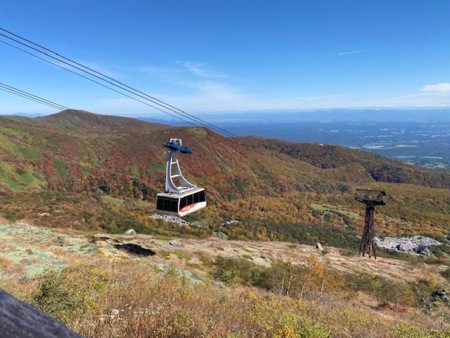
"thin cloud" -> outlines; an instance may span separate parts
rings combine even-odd
[[[450,83],[437,83],[439,84],[434,84],[426,85],[421,88],[420,87],[420,91],[425,92],[450,92]]]
[[[158,78],[163,79],[164,89],[158,88],[159,93],[154,90],[158,86],[154,86],[145,91],[150,95],[156,97],[163,101],[187,111],[198,111],[237,110],[247,110],[255,107],[259,108],[267,106],[266,102],[261,103],[251,95],[242,90],[241,86],[232,83],[239,82],[235,77],[215,71],[214,67],[204,63],[191,61],[175,61],[175,67],[160,67],[150,66],[140,67],[134,70],[152,77],[153,82],[158,82]],[[109,100],[104,102],[104,105],[116,109],[116,108],[125,109],[128,102],[127,98],[120,100]],[[129,109],[136,111],[136,104]]]
[[[99,64],[94,62],[84,61],[77,61],[81,64],[99,73],[101,73],[109,77],[114,78],[120,78],[120,74],[114,71],[109,67],[105,65]],[[67,68],[72,70],[72,67]]]
[[[354,54],[362,53],[364,51],[360,50],[357,50],[353,51],[341,52],[336,55],[341,56],[347,55]]]
[[[206,64],[197,62],[187,61],[186,62],[182,62],[183,66],[190,72],[195,75],[199,77],[216,78],[224,78],[228,77],[227,75],[220,73],[214,71],[210,69],[209,68]]]

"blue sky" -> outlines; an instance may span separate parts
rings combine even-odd
[[[19,35],[90,67],[192,114],[210,112],[262,110],[379,107],[450,106],[450,0],[318,0],[314,1],[230,0],[40,0],[1,0],[0,5],[0,27]],[[69,107],[104,114],[136,116],[150,116],[161,114],[155,110],[35,58],[3,43],[8,40],[0,36],[0,82]],[[49,114],[56,110],[0,90],[0,115],[19,112]]]

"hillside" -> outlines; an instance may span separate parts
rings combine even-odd
[[[362,166],[367,174],[375,181],[379,182],[396,183],[406,183],[432,187],[450,189],[449,172],[441,172],[421,170],[405,164],[366,152],[358,150],[336,146],[319,144],[298,144],[284,141],[254,137],[245,137],[243,139],[246,145],[255,149],[263,149],[273,154],[278,153],[285,154],[291,157],[311,164],[321,169],[325,169]]]
[[[67,230],[53,230],[24,223],[10,224],[0,221],[0,236],[3,244],[0,253],[0,285],[17,297],[31,303],[86,337],[132,336],[187,337],[199,336],[212,337],[227,337],[231,335],[264,337],[281,336],[289,337],[295,332],[303,332],[305,337],[348,337],[365,336],[369,330],[372,337],[445,337],[449,329],[450,312],[447,299],[432,295],[448,286],[450,268],[444,265],[382,258],[375,260],[350,254],[346,251],[326,246],[322,251],[312,246],[282,242],[238,241],[221,240],[217,238],[194,239],[141,235],[113,235],[105,233],[83,233]],[[146,249],[150,254],[140,256],[127,250],[136,247]]]
[[[130,119],[71,110],[40,118],[0,117],[0,286],[15,296],[32,304],[86,337],[134,336],[185,337],[290,337],[301,331],[307,337],[344,337],[367,336],[368,332],[374,337],[446,337],[450,315],[448,296],[450,269],[450,178],[449,173],[419,170],[369,153],[329,145],[301,144],[253,137],[225,138],[204,128],[177,128]],[[208,207],[186,218],[185,225],[153,217],[155,196],[164,186],[164,144],[171,137],[179,138],[193,150],[193,154],[180,156],[183,172],[189,180],[207,189]],[[384,236],[429,235],[443,244],[430,247],[430,256],[409,255],[379,248],[377,260],[358,256],[358,243],[364,221],[364,206],[355,200],[355,189],[360,187],[386,191],[388,197],[386,206],[377,207],[375,218],[377,234]],[[130,228],[137,233],[123,235]],[[324,250],[315,248],[318,241]]]
[[[0,213],[11,221],[26,219],[38,225],[119,232],[131,227],[150,233],[209,236],[212,231],[218,231],[232,239],[287,240],[313,244],[319,240],[328,244],[354,248],[357,244],[355,237],[361,230],[364,208],[354,200],[355,188],[362,187],[383,190],[388,194],[388,205],[378,212],[379,233],[385,235],[405,235],[422,234],[445,240],[449,232],[450,173],[421,170],[365,152],[341,147],[313,144],[299,144],[260,138],[225,138],[204,128],[178,128],[144,122],[128,118],[98,115],[82,111],[71,110],[40,118],[0,117]],[[193,151],[192,155],[181,156],[183,172],[188,179],[207,189],[209,207],[188,219],[198,224],[194,227],[182,228],[146,217],[154,211],[154,197],[164,186],[164,148],[160,145],[172,137],[181,138]],[[239,219],[233,227],[223,226],[223,221]]]
[[[100,132],[118,132],[151,133],[149,132],[165,129],[164,125],[153,123],[143,123],[135,119],[131,118],[115,116],[101,115],[79,110],[67,110],[56,114],[36,118],[35,120],[39,123],[51,127],[68,131],[73,130],[79,131]]]

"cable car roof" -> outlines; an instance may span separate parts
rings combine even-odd
[[[194,194],[198,192],[206,190],[203,188],[194,188],[196,189],[191,189],[178,192],[162,192],[157,194],[157,196],[172,198],[180,198],[189,195]]]

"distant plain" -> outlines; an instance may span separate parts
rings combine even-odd
[[[327,122],[312,122],[302,121],[291,123],[260,123],[256,122],[250,123],[241,122],[236,124],[228,123],[222,126],[240,136],[247,135],[252,135],[285,140],[300,143],[318,143],[338,145],[365,150],[389,158],[408,163],[416,166],[434,169],[449,170],[450,166],[450,122],[445,123],[423,122],[364,122],[343,121]]]

